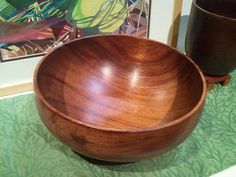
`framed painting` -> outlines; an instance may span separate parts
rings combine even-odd
[[[127,34],[142,37],[148,37],[149,33],[149,24],[150,18],[151,0],[98,0],[94,1],[90,0],[62,0],[58,1],[54,0],[22,0],[18,1],[14,0],[0,0],[0,56],[1,62],[17,60],[27,58],[31,58],[45,54],[49,50],[66,42],[73,39],[91,35],[108,34]]]

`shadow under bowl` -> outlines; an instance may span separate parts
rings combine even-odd
[[[182,142],[192,131],[196,125],[200,116],[206,95],[206,84],[203,75],[199,69],[189,58],[168,46],[151,40],[122,35],[104,35],[84,38],[70,42],[52,51],[39,63],[34,76],[34,89],[37,108],[41,118],[48,129],[57,137],[75,151],[86,156],[101,160],[113,162],[131,162],[155,156],[167,151]]]

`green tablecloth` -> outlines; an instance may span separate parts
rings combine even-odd
[[[228,86],[224,87],[218,85],[211,91],[208,94],[204,111],[199,124],[190,136],[184,142],[174,149],[158,157],[134,163],[119,165],[106,165],[92,164],[74,153],[50,134],[41,121],[36,110],[32,94],[24,95],[16,97],[0,100],[0,177],[83,177],[88,176],[117,177],[122,176],[133,177],[150,177],[154,176],[169,177],[201,177],[208,176],[236,164],[236,72],[234,72],[232,81]]]

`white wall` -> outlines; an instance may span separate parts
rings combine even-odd
[[[152,0],[151,12],[150,29],[150,36],[148,36],[152,39],[157,40],[164,43],[167,43],[172,21],[173,10],[174,6],[174,0]]]
[[[183,0],[182,13],[182,15],[189,15],[191,7],[192,1],[193,0]]]
[[[19,84],[30,82],[32,82],[34,69],[41,57],[37,57],[37,58],[26,59],[22,60],[3,63],[0,63],[0,88],[6,87]],[[150,38],[156,40],[166,43],[167,42],[170,29],[172,20],[172,16],[174,4],[174,0],[152,0],[151,16],[150,31]]]
[[[0,63],[0,88],[6,87],[19,84],[30,82],[32,82],[33,77],[33,73],[36,65],[40,59],[42,57],[39,57],[35,58],[31,58],[22,60],[14,61],[10,62]]]

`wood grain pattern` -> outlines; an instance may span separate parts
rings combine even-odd
[[[194,0],[192,6],[186,38],[186,51],[187,55],[191,57],[200,67],[204,73],[208,75],[219,76],[227,75],[236,68],[236,0]]]
[[[107,161],[126,162],[135,161],[162,153],[178,144],[188,136],[197,123],[204,102],[206,91],[206,84],[203,75],[196,65],[184,55],[165,45],[151,40],[121,35],[107,35],[80,39],[69,43],[49,53],[37,67],[34,78],[34,90],[38,110],[43,121],[51,132],[74,150],[87,156]]]

